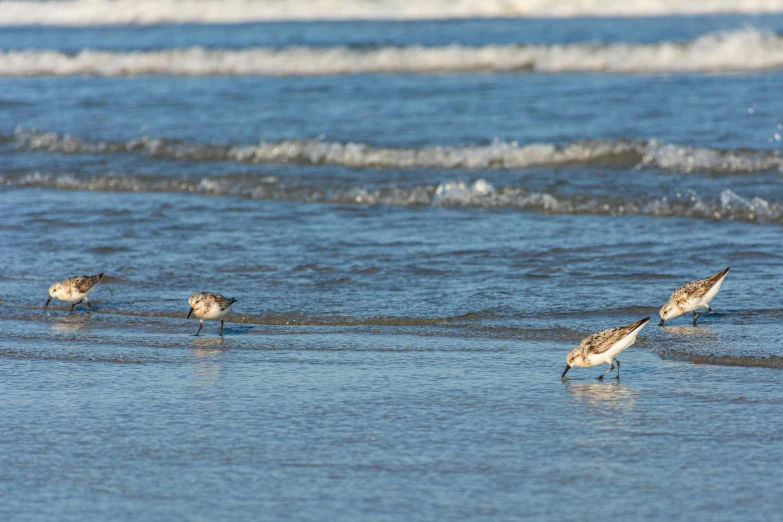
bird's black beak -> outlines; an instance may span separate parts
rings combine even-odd
[[[191,307],[187,316],[188,320],[194,310],[192,307]]]
[[[565,369],[561,376],[561,379],[565,379],[567,373],[570,369],[571,367],[570,365],[566,365]]]
[[[45,310],[48,306],[48,305],[52,299],[52,297],[51,297],[46,301],[45,308],[44,306]]]
[[[659,324],[659,326],[664,326],[665,320],[663,319],[662,318]]]

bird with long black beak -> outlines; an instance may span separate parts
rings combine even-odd
[[[662,306],[659,312],[661,319],[659,326],[663,326],[666,320],[682,315],[688,312],[693,312],[693,326],[696,326],[698,318],[712,311],[709,304],[719,291],[722,283],[731,267],[706,278],[686,283],[675,290],[670,297],[668,302]],[[706,307],[706,311],[699,314],[696,310]]]
[[[596,379],[602,379],[615,368],[614,363],[617,362],[617,372],[616,376],[619,380],[620,362],[616,359],[617,355],[634,343],[639,332],[652,319],[648,317],[623,327],[607,329],[593,334],[586,338],[567,355],[567,365],[561,377],[566,380],[566,375],[572,366],[576,366],[585,368],[603,364],[609,364],[610,368]]]
[[[67,303],[71,303],[70,314],[75,306],[86,300],[88,308],[87,312],[90,313],[91,304],[87,295],[94,289],[96,284],[101,280],[104,274],[100,274],[89,276],[76,276],[57,283],[52,284],[49,289],[49,298],[45,304],[45,310],[48,306],[54,297]]]
[[[220,336],[223,336],[224,318],[229,312],[229,307],[238,300],[234,298],[226,298],[218,293],[208,292],[200,292],[192,295],[189,299],[190,310],[186,318],[190,318],[191,314],[200,319],[200,325],[198,330],[195,335],[198,336],[203,326],[203,321],[220,319],[221,323]]]

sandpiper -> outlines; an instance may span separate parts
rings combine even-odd
[[[623,327],[607,329],[591,335],[583,340],[578,347],[574,348],[567,356],[567,365],[561,377],[565,380],[567,371],[573,366],[577,366],[585,368],[603,364],[609,364],[610,368],[596,379],[601,379],[615,368],[613,362],[617,363],[617,377],[619,380],[620,362],[615,357],[625,349],[633,344],[639,331],[652,319],[648,317]]]
[[[208,292],[194,293],[189,299],[190,309],[188,314],[188,318],[193,314],[200,319],[200,327],[195,335],[198,336],[201,329],[202,329],[204,320],[211,320],[220,319],[221,323],[220,336],[223,336],[224,318],[229,312],[229,307],[238,300],[231,298],[226,298],[218,293]]]
[[[693,311],[693,325],[695,326],[699,317],[712,311],[709,302],[715,297],[719,290],[723,281],[728,273],[731,267],[706,278],[687,283],[676,289],[671,296],[666,304],[662,307],[659,312],[661,319],[659,326],[663,326],[666,320],[679,316],[688,312]],[[703,307],[707,307],[706,311],[699,315],[696,310]]]
[[[88,313],[90,313],[90,303],[87,295],[93,290],[95,286],[103,277],[104,273],[90,276],[76,276],[54,284],[49,287],[49,298],[45,305],[45,310],[53,298],[57,298],[64,302],[71,303],[70,313],[72,313],[75,306],[84,301],[87,301]]]

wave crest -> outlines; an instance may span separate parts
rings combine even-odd
[[[193,161],[229,161],[260,164],[291,163],[310,165],[339,165],[356,168],[392,168],[396,169],[423,168],[454,169],[519,169],[540,166],[581,165],[599,164],[604,167],[631,168],[656,168],[683,173],[700,172],[717,175],[751,173],[777,170],[783,173],[783,157],[776,151],[752,150],[726,150],[675,145],[653,140],[646,141],[628,140],[583,140],[564,145],[537,143],[523,145],[495,140],[491,144],[458,147],[434,146],[419,148],[404,148],[384,147],[352,142],[343,143],[318,140],[287,140],[243,146],[226,146],[182,142],[178,140],[144,137],[123,142],[85,140],[57,133],[17,129],[12,136],[0,137],[0,143],[10,140],[18,150],[43,151],[66,154],[142,153],[157,158]]]
[[[783,68],[783,39],[772,31],[746,29],[736,31],[708,34],[686,43],[664,41],[652,44],[609,43],[580,43],[557,45],[493,45],[478,47],[455,45],[436,47],[385,47],[363,50],[344,47],[318,48],[313,47],[257,48],[239,50],[192,48],[126,52],[83,50],[75,54],[44,50],[0,51],[0,76],[90,75],[103,76],[163,75],[205,76],[222,75],[310,76],[373,73],[453,73],[495,71],[499,72],[522,71],[549,73],[574,72],[631,73],[700,73],[745,72]]]
[[[679,361],[686,361],[698,364],[703,364],[725,366],[735,366],[783,369],[783,357],[772,355],[765,356],[745,355],[709,354],[702,354],[692,353],[686,350],[682,350],[669,348],[665,348],[656,351],[663,359]]]
[[[11,0],[0,2],[0,25],[55,25],[78,26],[124,24],[237,23],[283,20],[340,20],[363,19],[400,20],[491,17],[496,18],[523,17],[656,16],[731,13],[770,13],[783,11],[783,1],[775,0],[683,0],[676,2],[665,0],[628,0],[621,2],[604,2],[576,0],[429,0],[425,2],[410,0],[223,0],[219,3],[200,0],[90,0],[48,1]]]
[[[783,224],[783,203],[774,203],[759,197],[744,197],[729,189],[723,190],[717,200],[703,198],[690,190],[671,197],[626,197],[610,195],[575,194],[553,194],[513,186],[496,187],[482,178],[471,182],[457,180],[411,187],[401,186],[370,187],[366,186],[319,186],[282,184],[276,177],[207,177],[196,180],[173,179],[162,177],[128,177],[109,174],[99,176],[49,175],[36,172],[19,177],[0,177],[0,185],[19,188],[29,187],[118,192],[179,192],[258,199],[293,200],[306,202],[393,206],[434,206],[492,208],[513,208],[550,214],[642,215],[657,217],[683,217],[720,220],[738,220],[761,223]]]

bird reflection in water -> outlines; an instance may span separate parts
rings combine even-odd
[[[224,353],[224,347],[225,343],[223,337],[193,337],[193,344],[194,349],[192,352],[195,356],[196,360],[193,361],[193,367],[194,385],[200,388],[206,388],[214,386],[219,380],[222,367],[222,357]]]
[[[710,328],[706,325],[697,325],[697,327],[690,326],[668,326],[661,330],[665,333],[670,335],[673,334],[678,337],[684,337],[696,339],[703,339],[707,340],[712,339],[718,339],[720,336],[720,332]]]
[[[84,315],[77,315],[69,315],[59,318],[51,323],[51,329],[56,333],[72,333],[81,329],[89,323],[91,319],[90,316]]]
[[[632,407],[635,403],[637,396],[637,392],[621,382],[599,383],[592,382],[588,383],[580,383],[569,380],[564,383],[569,395],[581,403],[603,407],[610,405],[621,408]]]

